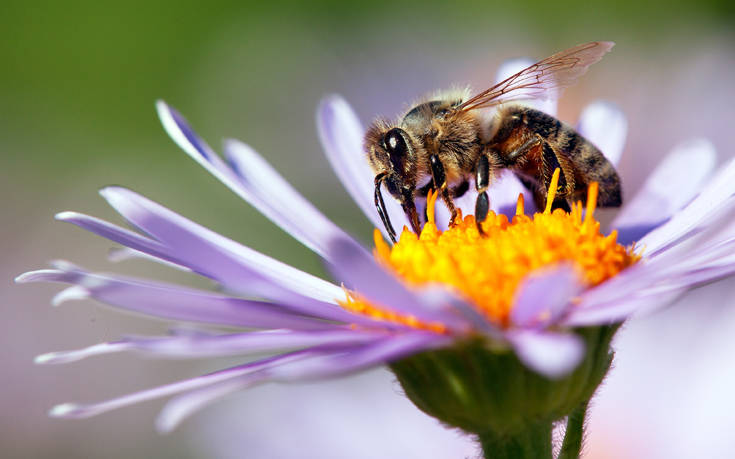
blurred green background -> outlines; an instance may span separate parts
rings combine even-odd
[[[178,150],[161,129],[152,106],[159,97],[176,106],[215,148],[225,136],[249,142],[323,211],[366,241],[372,229],[351,203],[324,161],[314,126],[314,111],[322,95],[335,92],[345,95],[365,122],[379,114],[393,116],[418,95],[454,83],[472,83],[476,89],[492,81],[495,67],[506,58],[524,55],[540,58],[578,43],[598,39],[616,41],[618,46],[561,100],[560,117],[573,123],[583,105],[599,97],[617,102],[630,117],[630,138],[621,168],[627,193],[633,193],[661,155],[679,141],[692,136],[710,137],[723,159],[733,155],[729,133],[733,126],[735,50],[735,5],[732,1],[500,2],[496,1],[424,2],[152,2],[1,2],[0,6],[0,190],[2,201],[0,303],[2,307],[0,397],[0,447],[3,457],[197,457],[214,455],[205,442],[192,440],[196,424],[188,424],[171,436],[159,437],[151,429],[158,402],[80,422],[48,420],[44,412],[56,402],[98,400],[222,366],[212,362],[152,362],[124,356],[78,363],[67,367],[36,367],[30,362],[37,353],[80,347],[127,333],[163,332],[166,325],[110,312],[86,302],[52,310],[47,304],[55,286],[13,286],[11,279],[20,272],[43,266],[48,259],[65,258],[87,267],[180,279],[145,263],[128,262],[111,267],[104,258],[110,244],[52,219],[56,211],[76,210],[111,219],[116,218],[95,192],[106,184],[122,184],[250,246],[320,275],[324,273],[315,256],[244,204]]]

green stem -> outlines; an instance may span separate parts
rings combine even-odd
[[[589,401],[585,401],[576,408],[568,417],[567,426],[565,436],[558,459],[579,459],[584,437],[584,423]]]
[[[522,432],[514,434],[499,435],[492,432],[488,432],[478,436],[483,450],[483,457],[486,459],[552,459],[552,446],[551,439],[552,423],[539,423]]]

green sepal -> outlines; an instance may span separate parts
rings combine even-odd
[[[477,338],[459,342],[448,348],[420,353],[391,364],[391,368],[409,399],[420,409],[445,424],[485,438],[510,438],[524,435],[530,431],[537,430],[567,416],[590,399],[606,374],[612,361],[610,342],[619,325],[577,329],[573,331],[584,340],[586,347],[585,357],[576,369],[561,379],[549,379],[526,367],[511,349],[491,345],[485,339]]]

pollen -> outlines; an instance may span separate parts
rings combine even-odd
[[[437,194],[431,192],[427,200],[427,222],[418,236],[405,227],[398,243],[391,247],[383,239],[379,231],[374,230],[375,258],[410,286],[417,286],[440,283],[448,286],[461,295],[491,321],[501,326],[507,326],[518,286],[530,272],[564,262],[570,262],[576,267],[581,283],[590,288],[614,276],[640,259],[632,250],[617,243],[617,231],[605,236],[600,231],[600,223],[594,219],[598,187],[596,183],[590,184],[586,206],[577,201],[569,213],[561,209],[551,210],[558,179],[558,171],[554,174],[545,210],[528,217],[524,212],[523,194],[519,196],[515,214],[509,222],[507,216],[490,211],[482,224],[483,236],[478,232],[474,216],[459,216],[448,230],[442,231],[437,228],[434,210]],[[373,305],[363,300],[359,293],[347,291],[347,300],[340,303],[347,309],[379,319],[442,332],[442,325],[422,323],[412,317],[400,316],[378,305]]]

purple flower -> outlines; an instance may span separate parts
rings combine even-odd
[[[52,268],[24,273],[17,282],[59,282],[72,285],[54,298],[54,305],[71,299],[94,298],[115,307],[173,321],[241,328],[244,332],[188,332],[159,337],[131,337],[78,350],[39,355],[37,363],[67,363],[94,355],[133,350],[151,356],[172,357],[246,356],[266,353],[270,356],[205,375],[95,404],[62,404],[50,410],[53,417],[83,418],[142,401],[176,394],[159,416],[157,427],[166,432],[203,405],[235,391],[265,382],[310,380],[345,375],[431,350],[451,348],[455,343],[478,338],[513,351],[526,366],[552,379],[563,377],[576,368],[585,355],[585,343],[575,331],[579,328],[619,323],[635,313],[650,311],[665,305],[687,290],[735,272],[735,227],[731,222],[735,207],[735,161],[725,165],[712,177],[715,155],[710,143],[700,140],[681,145],[659,165],[638,194],[622,210],[612,224],[622,244],[634,244],[642,260],[596,286],[584,285],[569,264],[553,264],[527,277],[518,288],[506,324],[492,320],[456,290],[440,284],[410,286],[306,200],[248,146],[235,140],[225,141],[223,160],[194,132],[180,114],[161,101],[157,106],[163,126],[175,142],[220,181],[321,257],[338,283],[372,304],[382,306],[384,315],[364,314],[346,307],[344,288],[289,266],[203,227],[126,188],[106,187],[100,193],[135,230],[131,230],[76,212],[61,212],[57,217],[124,246],[115,257],[140,256],[192,272],[217,282],[224,294],[148,280],[89,272],[68,262],[53,262]],[[330,163],[355,202],[377,228],[383,228],[372,202],[373,182],[367,163],[361,160],[363,128],[346,102],[334,95],[324,100],[318,111],[318,131]],[[624,116],[611,105],[596,103],[583,112],[578,129],[616,163],[622,152],[626,128]],[[499,213],[509,213],[523,187],[510,175],[493,187],[493,207]],[[386,202],[393,223],[407,224],[399,205],[391,200]],[[436,222],[449,221],[444,210],[439,207]],[[384,314],[407,319],[389,321]],[[415,324],[440,324],[440,329]],[[554,112],[553,103],[544,109]]]

